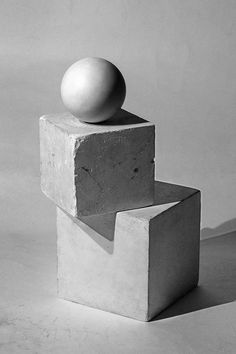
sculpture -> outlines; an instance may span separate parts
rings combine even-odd
[[[120,108],[125,98],[125,82],[119,70],[103,59],[89,58],[79,61],[70,67],[63,78],[61,91],[64,104],[71,113],[55,114],[47,115],[40,118],[41,185],[43,191],[57,206],[58,293],[61,298],[123,315],[143,321],[149,321],[178,298],[197,285],[199,272],[200,210],[200,192],[195,189],[158,181],[154,181],[155,125]]]

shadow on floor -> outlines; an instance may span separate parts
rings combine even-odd
[[[184,314],[195,311],[230,302],[236,300],[236,231],[220,236],[201,241],[200,268],[200,275],[199,286],[174,303],[174,304],[162,312],[161,314],[154,318],[154,320],[158,320]]]
[[[229,220],[221,224],[215,228],[211,228],[207,227],[202,229],[201,232],[201,239],[206,239],[208,238],[217,236],[231,232],[234,230],[236,230],[236,218]]]

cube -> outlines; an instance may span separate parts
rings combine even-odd
[[[111,119],[99,124],[92,124],[81,122],[69,113],[58,115],[48,115],[40,118],[40,144],[41,166],[41,190],[60,207],[74,217],[78,217],[115,212],[121,210],[142,207],[153,204],[154,198],[154,185],[155,125],[128,112],[121,110]]]
[[[58,294],[62,298],[143,321],[148,321],[158,314],[177,299],[197,285],[199,273],[200,210],[200,192],[194,189],[161,182],[155,182],[155,202],[153,206],[115,213],[85,217],[81,219],[74,218],[57,208],[57,226],[58,274]]]

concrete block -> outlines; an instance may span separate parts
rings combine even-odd
[[[41,166],[41,183],[42,191],[60,207],[73,216],[78,217],[101,214],[145,206],[153,204],[154,198],[154,185],[155,125],[121,109],[111,120],[98,124],[92,124],[81,122],[69,113],[58,115],[48,115],[40,118],[40,144]]]
[[[60,209],[57,209],[58,289],[59,296],[62,298],[143,321],[148,321],[163,310],[178,298],[197,285],[199,270],[200,211],[200,192],[194,189],[161,182],[155,182],[155,205],[148,207],[133,210],[110,214],[85,217],[79,220],[71,217]]]

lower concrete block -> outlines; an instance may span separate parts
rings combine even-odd
[[[155,182],[155,205],[148,207],[110,214],[91,216],[80,219],[73,218],[60,209],[57,209],[58,255],[58,292],[60,297],[69,300],[143,321],[148,321],[158,314],[178,298],[197,285],[199,269],[200,213],[200,192],[194,189],[161,182]]]

